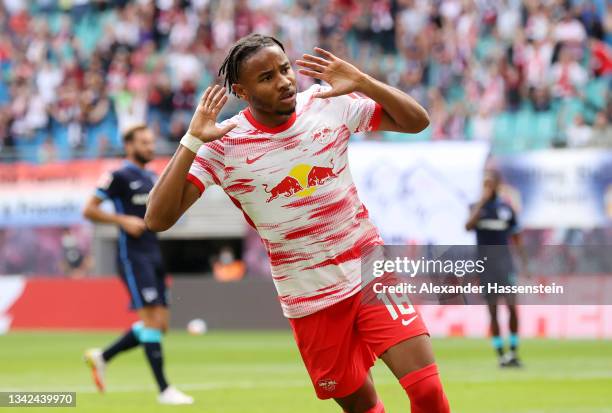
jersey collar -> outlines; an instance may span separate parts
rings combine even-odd
[[[486,203],[489,205],[497,205],[500,201],[499,195],[497,194],[496,194]]]
[[[257,121],[247,107],[243,112],[246,118],[251,125],[260,130],[264,132],[274,134],[282,132],[288,129],[295,123],[296,119],[296,112],[294,111],[288,120],[281,124],[277,126],[273,127],[267,126]]]
[[[146,171],[146,168],[143,168],[139,166],[133,162],[127,159],[125,159],[124,162],[124,166],[127,167],[135,169],[141,171]]]

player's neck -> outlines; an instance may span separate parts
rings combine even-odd
[[[139,161],[132,157],[126,157],[126,160],[141,169],[145,169],[145,164]]]
[[[286,123],[294,116],[295,116],[295,112],[285,115],[280,114],[263,112],[249,106],[248,110],[253,118],[260,124],[267,126],[269,128],[275,128],[282,125]]]

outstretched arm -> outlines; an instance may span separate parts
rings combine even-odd
[[[176,151],[173,157],[156,183],[148,198],[145,220],[148,229],[156,232],[168,230],[180,217],[200,196],[200,191],[195,185],[187,180],[187,175],[196,155],[197,149],[201,144],[219,139],[237,125],[231,124],[219,129],[215,123],[219,112],[227,100],[224,87],[216,86],[207,88],[194,114],[189,127],[188,133],[191,137],[191,149],[181,144]]]
[[[406,93],[383,83],[362,72],[358,68],[323,49],[315,48],[315,51],[323,56],[323,58],[307,54],[302,55],[304,60],[297,60],[296,64],[306,69],[299,69],[300,73],[329,83],[332,88],[325,92],[320,93],[315,97],[326,98],[358,92],[362,93],[381,105],[383,110],[381,122],[379,126],[379,130],[413,133],[417,133],[425,129],[429,124],[429,117],[425,109]]]

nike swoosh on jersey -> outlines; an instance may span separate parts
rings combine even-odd
[[[251,164],[255,162],[265,155],[265,153],[251,159],[247,156],[246,161],[247,164]]]
[[[140,181],[131,181],[129,185],[130,189],[135,190],[141,187],[142,186],[142,182]]]
[[[405,326],[407,326],[413,322],[417,317],[418,319],[418,315],[416,315],[411,318],[412,319],[406,320],[402,320],[402,324]]]

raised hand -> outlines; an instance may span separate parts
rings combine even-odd
[[[325,98],[348,94],[359,90],[360,84],[366,75],[351,64],[337,57],[331,53],[323,49],[317,47],[314,50],[324,57],[323,58],[307,54],[302,55],[304,60],[297,60],[296,64],[305,68],[298,70],[301,74],[325,81],[331,85],[331,89],[325,92],[316,93],[314,97]]]
[[[235,124],[229,124],[222,128],[216,127],[216,120],[219,113],[222,108],[227,101],[228,97],[225,93],[225,88],[217,85],[206,89],[191,120],[188,132],[195,137],[205,142],[213,141],[221,138],[236,126]]]

